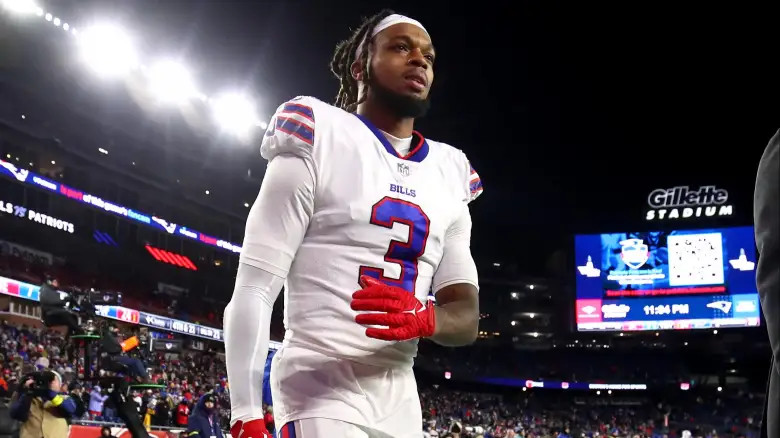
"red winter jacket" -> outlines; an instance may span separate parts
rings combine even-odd
[[[180,426],[186,427],[188,423],[188,418],[190,413],[189,406],[185,404],[180,403],[177,408],[176,421],[177,425]]]

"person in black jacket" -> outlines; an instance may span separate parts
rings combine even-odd
[[[79,332],[79,325],[78,316],[73,312],[66,308],[68,301],[62,298],[57,289],[60,285],[56,279],[48,279],[45,283],[41,285],[39,295],[42,312],[42,320],[47,327],[68,326],[67,336]]]
[[[103,365],[110,369],[116,371],[124,371],[139,382],[145,382],[148,378],[148,374],[144,365],[140,359],[124,355],[124,347],[117,337],[118,335],[116,328],[110,326],[105,328],[101,336],[101,351],[106,354],[106,361],[110,361]]]
[[[757,286],[761,301],[761,305],[765,318],[772,355],[761,436],[775,438],[780,437],[780,242],[780,221],[779,217],[780,203],[779,189],[780,185],[780,129],[770,141],[762,157],[757,174],[754,198],[754,215],[756,242],[759,253],[757,276]]]

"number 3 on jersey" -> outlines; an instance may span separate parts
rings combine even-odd
[[[370,223],[385,228],[392,229],[395,223],[400,223],[408,225],[408,236],[406,241],[391,240],[387,251],[384,257],[385,262],[398,264],[401,268],[399,279],[389,278],[384,275],[384,269],[375,267],[361,266],[359,270],[359,275],[366,275],[377,279],[390,286],[399,287],[413,294],[415,293],[415,286],[418,273],[418,260],[424,253],[430,228],[430,220],[418,205],[407,201],[389,197],[385,197],[373,205]]]

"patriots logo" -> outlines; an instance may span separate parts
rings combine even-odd
[[[627,239],[619,242],[622,247],[621,258],[626,265],[633,269],[638,269],[646,263],[649,257],[649,250],[648,245],[644,244],[642,239]]]
[[[728,314],[732,306],[732,303],[727,301],[718,301],[707,304],[706,307],[719,310],[726,314]]]
[[[174,223],[169,223],[165,220],[164,219],[154,216],[153,215],[152,220],[157,223],[165,229],[168,233],[173,234],[176,229],[177,225]]]
[[[18,169],[17,167],[10,163],[0,160],[0,166],[6,168],[9,172],[13,174],[16,179],[20,182],[25,182],[29,174],[29,170],[25,169]]]

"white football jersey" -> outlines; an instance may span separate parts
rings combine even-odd
[[[361,275],[369,275],[415,294],[422,302],[426,301],[442,258],[447,230],[482,191],[481,181],[462,152],[446,144],[424,139],[419,133],[414,133],[411,150],[406,157],[399,157],[390,143],[369,121],[311,97],[299,97],[280,106],[270,123],[261,148],[261,155],[270,161],[279,154],[291,154],[304,158],[312,171],[314,180],[314,209],[302,242],[295,255],[285,282],[285,341],[332,356],[380,366],[411,365],[417,349],[417,341],[391,342],[369,338],[365,334],[365,327],[353,321],[357,313],[350,308],[352,294],[360,288],[358,280]],[[467,280],[477,286],[477,278]],[[444,283],[438,280],[435,289]]]

